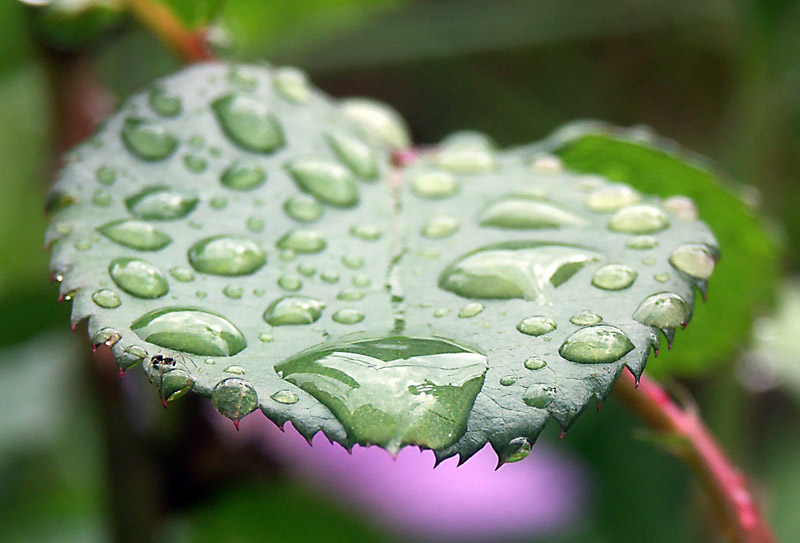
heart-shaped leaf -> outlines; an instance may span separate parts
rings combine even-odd
[[[311,87],[297,70],[217,64],[191,68],[164,80],[126,102],[93,139],[72,151],[48,202],[54,214],[47,241],[53,245],[52,267],[64,297],[73,299],[73,324],[87,317],[93,342],[111,346],[122,371],[142,362],[165,403],[192,389],[211,398],[219,411],[235,421],[258,408],[279,425],[289,420],[307,438],[320,431],[345,446],[376,444],[393,451],[410,444],[433,449],[440,460],[459,453],[463,462],[489,441],[504,462],[523,458],[550,416],[566,430],[593,398],[601,402],[624,367],[639,375],[661,329],[669,340],[691,317],[695,286],[703,288],[716,262],[717,245],[708,228],[680,208],[596,176],[568,173],[555,156],[527,151],[499,152],[488,138],[474,133],[456,134],[400,172],[391,167],[389,148],[406,140],[401,120],[385,108],[363,101],[336,104]]]

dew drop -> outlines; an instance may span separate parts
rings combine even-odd
[[[657,247],[659,243],[658,239],[652,236],[644,235],[640,235],[642,236],[637,236],[631,239],[626,243],[626,247],[630,249],[637,250],[646,250],[651,249]]]
[[[194,274],[192,270],[188,268],[184,267],[177,266],[169,269],[170,275],[178,281],[186,283],[194,280]]]
[[[232,377],[219,382],[214,388],[211,395],[215,407],[221,414],[235,421],[239,420],[243,417],[255,410],[258,406],[258,399],[256,391],[251,384],[244,380],[239,378]]]
[[[117,176],[116,171],[112,168],[105,166],[100,166],[96,171],[95,175],[98,182],[104,185],[109,186],[113,184],[116,180]]]
[[[319,220],[323,214],[324,208],[310,196],[303,194],[298,194],[288,199],[284,204],[284,210],[289,217],[300,222],[309,223]]]
[[[323,251],[327,246],[327,242],[316,231],[303,229],[297,229],[289,232],[283,236],[276,242],[276,246],[280,249],[293,251],[300,254],[315,254]]]
[[[518,331],[524,334],[532,336],[540,336],[548,333],[558,328],[554,320],[544,316],[539,315],[527,318],[519,322],[516,327]]]
[[[670,264],[676,269],[685,273],[694,278],[704,280],[709,279],[713,272],[716,262],[716,260],[707,246],[702,244],[687,244],[679,247],[672,253],[669,259]]]
[[[164,187],[155,186],[146,188],[125,200],[126,208],[139,219],[164,221],[184,218],[194,210],[200,200],[194,195]]]
[[[621,184],[610,184],[598,189],[589,194],[586,200],[586,206],[591,210],[600,213],[604,213],[615,212],[625,207],[638,203],[641,199],[641,195],[629,186]]]
[[[189,249],[188,258],[193,268],[198,272],[223,276],[235,276],[248,275],[253,273],[265,265],[266,261],[266,254],[256,243],[246,238],[235,236],[221,235],[203,239],[197,242]]]
[[[241,376],[246,374],[246,370],[242,367],[238,365],[232,365],[227,367],[222,371],[233,375],[237,375]]]
[[[607,290],[621,290],[629,288],[635,281],[638,276],[638,273],[626,265],[618,264],[608,264],[597,270],[593,276],[592,283],[596,287]]]
[[[131,248],[144,251],[155,251],[164,248],[172,242],[172,238],[168,235],[149,224],[138,220],[119,220],[107,224],[98,228],[99,232],[112,241],[120,245]]]
[[[526,359],[524,363],[524,367],[529,370],[535,371],[543,368],[547,365],[545,360],[541,358],[537,357],[531,357]]]
[[[356,269],[361,269],[366,264],[363,258],[357,255],[347,254],[342,257],[341,261],[347,268],[355,270]]]
[[[438,165],[446,170],[456,173],[469,174],[485,173],[495,168],[494,144],[489,138],[482,134],[474,132],[460,132],[450,136],[442,142],[441,150],[436,155],[436,161]]]
[[[185,369],[172,369],[164,373],[160,373],[154,377],[154,381],[159,390],[161,396],[165,406],[167,402],[176,400],[184,395],[191,390],[194,384],[194,380]]]
[[[502,386],[510,386],[516,383],[518,379],[516,376],[511,375],[507,375],[500,378],[499,383]]]
[[[96,305],[103,308],[110,309],[116,308],[120,306],[121,302],[117,294],[113,291],[109,289],[102,289],[95,291],[92,295],[92,299]]]
[[[94,192],[91,200],[92,204],[98,207],[107,207],[111,205],[112,199],[111,194],[107,191],[103,189],[99,189]]]
[[[371,279],[366,275],[362,274],[358,274],[353,277],[352,282],[353,286],[360,288],[368,288],[371,284]]]
[[[657,281],[662,283],[666,283],[670,278],[669,274],[665,272],[660,272],[662,273],[658,273],[654,274],[653,278]]]
[[[286,170],[301,190],[308,193],[321,203],[336,207],[349,208],[359,204],[359,189],[355,179],[348,169],[338,163],[326,158],[307,157],[293,160],[285,165]]]
[[[314,323],[320,318],[325,305],[317,299],[304,296],[287,296],[278,299],[271,303],[263,315],[264,320],[269,324],[274,326],[293,325],[305,325]]]
[[[265,172],[262,168],[247,160],[238,160],[229,166],[222,174],[220,178],[221,184],[230,189],[241,191],[248,191],[256,188],[260,186],[265,182],[267,177]]]
[[[533,229],[556,228],[584,225],[585,221],[572,213],[550,203],[539,201],[539,199],[521,196],[511,196],[502,198],[489,205],[481,214],[479,222],[481,226],[489,226],[512,229]]]
[[[666,214],[658,208],[649,205],[641,204],[623,208],[616,212],[609,222],[607,227],[612,231],[631,234],[649,234],[661,231],[665,229],[669,226],[669,220]]]
[[[678,295],[673,293],[664,292],[650,296],[643,301],[636,310],[633,315],[634,320],[648,326],[652,326],[663,329],[671,328],[675,328],[688,322],[691,313],[689,305],[683,298]]]
[[[345,117],[385,145],[394,149],[410,147],[411,142],[408,129],[405,122],[397,112],[387,105],[377,101],[365,98],[347,98],[340,103],[341,110]]]
[[[303,283],[299,276],[291,275],[283,275],[279,277],[278,282],[279,287],[287,291],[291,292],[295,292],[301,289],[303,285]]]
[[[188,307],[164,307],[147,313],[135,321],[130,327],[141,339],[168,349],[206,356],[233,356],[246,348],[247,343],[242,333],[230,322],[220,315],[200,309]]]
[[[605,363],[615,362],[634,349],[634,345],[622,331],[617,328],[606,325],[595,325],[580,329],[566,339],[559,349],[559,354],[564,358],[573,362],[584,364]]]
[[[584,310],[570,317],[570,322],[576,325],[584,326],[589,325],[596,324],[602,321],[602,316],[599,315],[589,310]]]
[[[347,289],[340,291],[337,295],[337,299],[344,301],[358,301],[362,300],[365,296],[364,292],[357,290]]]
[[[120,289],[136,297],[146,299],[154,299],[166,295],[169,289],[167,278],[158,268],[146,261],[132,258],[117,258],[110,263],[108,270],[111,277]]]
[[[209,204],[211,208],[217,210],[221,210],[226,208],[228,203],[228,199],[223,196],[216,196],[209,199]]]
[[[130,117],[125,120],[121,134],[124,145],[128,150],[139,158],[146,161],[159,161],[170,157],[175,151],[178,145],[177,139],[171,134],[158,122],[141,118]]]
[[[440,239],[449,237],[456,233],[460,226],[459,220],[453,217],[447,216],[439,216],[431,219],[423,225],[420,232],[422,236],[431,239]]]
[[[312,94],[311,88],[306,73],[294,67],[281,67],[274,70],[273,85],[276,92],[283,98],[291,102],[299,104],[306,103],[310,101]]]
[[[94,346],[104,345],[111,347],[121,340],[121,334],[116,330],[107,327],[99,330],[92,336],[91,341]]]
[[[332,319],[336,322],[342,324],[350,325],[359,323],[364,320],[365,316],[362,312],[356,309],[349,308],[345,308],[337,311],[333,314]]]
[[[231,140],[236,145],[246,150],[261,153],[271,153],[284,146],[285,142],[283,130],[279,122],[268,110],[263,104],[249,97],[231,94],[216,100],[212,103],[212,108],[223,131]]]
[[[184,155],[183,160],[185,166],[190,172],[195,173],[200,173],[204,172],[207,168],[207,161],[202,157],[198,155],[192,154]]]
[[[151,108],[154,112],[161,116],[170,118],[179,116],[182,111],[182,103],[180,98],[161,87],[156,87],[151,90],[148,95],[148,101]]]
[[[304,263],[300,263],[297,267],[297,270],[299,274],[305,277],[313,277],[316,273],[316,268],[312,265]]]
[[[254,233],[259,233],[263,231],[265,226],[265,223],[263,219],[256,217],[251,216],[246,219],[245,224],[248,230]]]
[[[523,402],[528,406],[541,409],[546,409],[554,400],[557,394],[557,388],[553,386],[543,385],[535,385],[528,388],[523,395]]]
[[[263,343],[271,343],[274,341],[274,337],[270,334],[266,333],[260,333],[258,337],[259,341]]]
[[[475,316],[481,313],[485,308],[483,304],[476,302],[472,302],[467,304],[460,309],[458,313],[458,317],[463,318],[470,318]]]
[[[543,154],[534,157],[530,163],[530,169],[535,173],[549,175],[553,175],[562,173],[564,168],[561,159],[555,155]]]
[[[79,251],[85,252],[91,250],[92,246],[91,242],[87,240],[79,240],[81,241],[77,241],[74,245],[75,249]]]
[[[504,452],[503,455],[505,463],[513,463],[518,462],[526,458],[532,450],[532,446],[529,440],[523,437],[519,437],[510,441],[507,448]]]
[[[125,348],[119,357],[117,357],[117,363],[121,370],[126,371],[142,363],[144,359],[148,357],[148,353],[143,347],[136,345],[132,345]]]
[[[300,400],[297,394],[291,391],[287,390],[282,390],[276,392],[270,396],[273,400],[279,403],[287,405],[295,404]]]
[[[330,284],[334,284],[338,282],[340,278],[340,276],[338,272],[334,270],[325,270],[321,272],[320,277],[323,281]]]
[[[330,147],[340,161],[348,167],[354,174],[363,179],[373,180],[378,177],[379,171],[377,158],[371,147],[358,138],[342,133],[332,133],[327,135],[327,140]]]
[[[449,314],[450,312],[451,311],[447,308],[438,308],[434,311],[433,316],[436,318],[441,318]]]
[[[377,226],[370,224],[359,224],[351,227],[350,230],[351,235],[365,241],[376,241],[382,237],[382,231]]]
[[[416,174],[412,179],[410,186],[412,193],[419,197],[429,199],[443,199],[457,194],[460,189],[460,185],[453,175],[447,172],[439,171],[427,171]]]
[[[205,146],[205,137],[199,134],[194,134],[189,140],[189,146],[197,150],[202,150]]]
[[[240,299],[243,295],[243,288],[238,285],[226,285],[222,291],[225,296],[231,299]]]

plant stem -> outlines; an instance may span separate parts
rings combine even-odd
[[[626,371],[613,389],[614,395],[652,429],[679,437],[685,445],[674,448],[673,452],[682,458],[693,470],[703,483],[719,514],[725,530],[735,543],[771,543],[775,540],[749,489],[745,477],[730,461],[703,423],[695,409],[678,405],[659,384],[643,376],[637,387],[635,377]]]
[[[209,61],[216,59],[208,46],[204,29],[194,30],[186,28],[183,24],[166,5],[150,0],[127,0],[127,4],[132,13],[144,26],[148,28],[164,42],[180,60],[186,63]]]

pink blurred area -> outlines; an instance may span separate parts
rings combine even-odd
[[[497,457],[488,445],[459,468],[456,458],[448,459],[434,469],[434,453],[410,447],[401,450],[396,459],[381,448],[356,446],[351,454],[337,444],[331,444],[321,432],[314,437],[312,447],[288,422],[283,431],[257,412],[242,420],[237,433],[232,423],[214,412],[212,416],[229,443],[257,442],[264,452],[280,461],[303,485],[328,496],[332,501],[349,507],[405,537],[418,541],[496,541],[520,538],[530,539],[556,533],[580,524],[586,512],[589,492],[589,478],[586,467],[568,453],[565,447],[555,448],[539,441],[527,458],[520,462],[505,465],[496,471]]]

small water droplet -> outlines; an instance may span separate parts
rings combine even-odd
[[[103,189],[98,189],[93,193],[91,201],[94,206],[101,207],[107,207],[111,205],[112,199],[111,194],[107,191]]]
[[[267,177],[265,172],[262,168],[247,160],[237,160],[226,169],[221,175],[220,180],[221,184],[230,189],[241,191],[248,191],[256,188],[260,186],[265,182]]]
[[[517,379],[519,379],[515,376],[511,375],[507,375],[502,377],[501,377],[499,381],[500,385],[505,386],[510,386],[516,383]]]
[[[371,284],[371,279],[367,276],[363,274],[358,274],[353,277],[352,282],[353,286],[360,288],[368,288]]]
[[[663,208],[673,213],[680,219],[684,221],[691,222],[696,221],[699,217],[699,212],[693,200],[685,196],[672,196],[663,201]]]
[[[233,356],[246,348],[247,343],[242,333],[230,322],[220,315],[200,309],[188,307],[163,307],[149,312],[138,319],[130,327],[141,339],[168,349],[206,356]]]
[[[96,178],[98,182],[104,185],[109,186],[113,184],[116,180],[117,175],[115,169],[105,166],[100,166],[96,171]]]
[[[475,316],[481,313],[484,309],[484,305],[480,303],[476,302],[471,302],[462,307],[458,313],[458,317],[463,318],[470,318]]]
[[[342,165],[327,158],[306,157],[293,160],[285,165],[286,170],[301,190],[308,193],[321,203],[336,207],[349,208],[359,204],[359,189],[354,177],[349,170]]]
[[[312,265],[305,263],[301,263],[297,265],[297,270],[299,274],[305,277],[313,277],[316,273],[316,267]]]
[[[467,174],[485,173],[495,168],[494,144],[487,136],[474,132],[460,132],[450,136],[443,141],[440,149],[436,156],[436,161],[439,166],[451,172]]]
[[[195,296],[200,299],[205,299],[207,296],[207,292],[206,292],[202,290],[199,290],[195,292]]]
[[[175,151],[178,145],[177,139],[171,134],[158,122],[141,118],[128,117],[125,121],[122,129],[121,136],[124,144],[128,150],[139,158],[146,161],[159,161],[170,157]]]
[[[431,219],[424,224],[420,232],[422,236],[431,239],[442,239],[453,235],[460,228],[460,223],[458,219],[448,216],[439,216]]]
[[[519,322],[516,327],[518,331],[524,334],[534,336],[540,336],[549,333],[557,328],[556,322],[546,316],[537,315],[525,319]]]
[[[631,187],[623,184],[610,184],[598,189],[589,194],[586,200],[586,206],[591,210],[600,213],[605,213],[614,212],[637,203],[641,201],[641,195]]]
[[[276,246],[280,249],[289,250],[302,254],[315,254],[323,251],[327,246],[327,242],[316,231],[304,229],[296,229],[289,232],[283,236],[276,242]]]
[[[221,414],[235,421],[239,420],[253,411],[258,407],[258,399],[256,391],[251,384],[244,380],[233,377],[219,382],[214,388],[211,395],[214,406]]]
[[[535,371],[543,368],[547,365],[545,360],[541,358],[537,357],[531,357],[526,359],[524,363],[524,367],[529,370]]]
[[[300,277],[293,275],[282,275],[278,280],[278,285],[284,290],[292,292],[295,292],[301,289],[303,285],[303,283]]]
[[[148,353],[143,347],[136,345],[132,345],[125,348],[119,357],[117,357],[117,363],[120,369],[124,371],[128,370],[138,365],[144,361],[144,359],[148,357]]]
[[[93,292],[92,299],[95,304],[102,308],[111,309],[119,307],[121,305],[121,301],[116,293],[109,289],[101,289]]]
[[[641,261],[644,265],[651,266],[656,264],[656,258],[654,257],[646,257],[641,260]]]
[[[172,238],[168,235],[149,224],[138,220],[119,220],[107,224],[99,228],[98,231],[113,242],[123,246],[144,251],[155,251],[164,248],[172,242]]]
[[[242,367],[237,365],[232,365],[227,367],[222,371],[233,375],[237,375],[241,376],[246,374],[246,370]]]
[[[661,231],[665,229],[669,226],[669,220],[666,214],[661,210],[655,207],[644,204],[634,205],[623,208],[616,212],[609,222],[607,227],[612,231],[631,234],[649,234]]]
[[[300,104],[309,102],[312,95],[311,87],[308,80],[307,75],[303,71],[293,67],[281,67],[274,70],[273,81],[273,85],[276,92],[283,98],[291,102]]]
[[[182,103],[180,98],[161,87],[155,87],[149,92],[148,99],[149,104],[154,112],[161,116],[170,118],[179,116],[182,111]]]
[[[191,194],[161,186],[155,186],[146,188],[125,200],[126,208],[139,219],[164,221],[184,218],[195,209],[199,201],[197,197]]]
[[[637,250],[648,250],[657,247],[659,243],[658,239],[652,236],[644,235],[640,235],[642,236],[637,236],[631,239],[626,243],[626,247],[630,249]]]
[[[563,172],[563,164],[560,158],[556,156],[548,154],[542,154],[534,157],[533,158],[530,163],[530,169],[534,172],[538,174],[553,175],[558,174]]]
[[[669,274],[665,272],[660,272],[662,273],[657,273],[653,276],[656,281],[663,283],[667,282],[670,278]]]
[[[184,267],[177,266],[169,269],[170,275],[180,282],[190,282],[194,280],[194,274],[192,270],[188,268]]]
[[[410,186],[412,193],[419,197],[429,199],[440,199],[450,197],[458,193],[460,189],[460,185],[453,175],[447,172],[439,171],[427,171],[416,174],[412,179]]]
[[[111,328],[106,327],[99,330],[93,335],[91,341],[94,346],[105,345],[111,347],[121,340],[121,336],[119,332]]]
[[[284,210],[288,216],[300,222],[311,223],[320,219],[325,209],[310,196],[303,194],[299,194],[291,197],[284,204]]]
[[[434,311],[433,316],[436,318],[441,318],[449,314],[450,312],[451,311],[447,308],[438,308]]]
[[[79,251],[85,252],[91,250],[92,246],[91,242],[87,240],[78,240],[74,245],[75,249]]]
[[[269,324],[274,326],[293,325],[305,325],[314,323],[320,318],[325,305],[317,299],[304,296],[287,296],[278,299],[271,303],[263,315],[264,320]]]
[[[289,405],[297,403],[300,400],[296,393],[288,390],[282,390],[278,391],[271,395],[271,399],[279,403]]]
[[[223,289],[223,294],[227,297],[231,299],[240,299],[243,295],[243,288],[238,285],[226,285]]]
[[[274,337],[270,334],[266,333],[260,333],[258,337],[259,341],[263,343],[271,343],[274,341]]]
[[[351,235],[365,241],[375,241],[381,238],[382,232],[377,226],[370,224],[359,224],[351,227],[350,230]]]
[[[634,349],[634,345],[622,331],[617,328],[606,325],[595,325],[580,329],[567,338],[559,349],[559,354],[564,358],[573,362],[584,364],[605,363],[615,362]]]
[[[362,312],[356,309],[348,308],[337,310],[332,317],[335,322],[342,324],[350,325],[359,323],[364,320],[365,316]]]
[[[377,101],[365,98],[348,98],[340,102],[341,112],[353,123],[388,147],[395,149],[410,147],[411,143],[408,129],[402,117],[393,109],[387,105]]]
[[[630,287],[635,281],[638,276],[638,273],[626,265],[618,264],[609,264],[597,270],[592,279],[592,284],[599,288],[607,290],[622,290]]]
[[[194,134],[196,135],[191,136],[188,143],[190,147],[196,150],[202,150],[205,146],[205,137],[199,134]]]
[[[237,236],[220,235],[203,239],[197,242],[189,249],[188,258],[193,268],[198,272],[223,276],[235,276],[248,275],[253,273],[265,265],[266,261],[266,253],[254,242],[246,238]]]
[[[588,325],[596,324],[602,321],[602,316],[599,315],[589,310],[584,310],[574,315],[570,318],[570,322],[574,324],[583,326]]]
[[[373,180],[378,177],[379,171],[377,157],[369,145],[357,138],[344,133],[332,133],[327,135],[327,140],[330,147],[340,161],[346,165],[354,174],[363,179],[369,180]]]
[[[357,255],[347,254],[342,257],[341,261],[347,268],[352,269],[360,269],[364,267],[365,262],[363,258]]]
[[[207,365],[216,365],[216,361],[214,359],[210,358],[207,358],[203,360],[203,363]]]
[[[202,157],[198,155],[194,154],[186,154],[183,158],[184,165],[190,172],[195,173],[200,173],[204,172],[207,168],[207,161]]]
[[[344,301],[357,301],[362,300],[365,296],[364,292],[357,290],[347,289],[340,291],[337,295],[337,299]]]
[[[209,204],[212,209],[218,210],[222,210],[226,208],[228,203],[227,197],[223,196],[214,196],[209,200]]]
[[[108,270],[112,279],[120,289],[136,297],[146,299],[154,299],[166,295],[169,289],[167,278],[158,268],[146,261],[132,258],[117,258],[110,263]]]
[[[633,319],[648,326],[652,326],[663,329],[671,328],[675,328],[688,322],[691,312],[689,305],[683,298],[676,294],[667,292],[663,292],[649,296],[639,306],[633,314]]]
[[[246,150],[261,153],[271,153],[284,146],[285,142],[283,130],[279,122],[261,102],[249,97],[231,94],[213,101],[212,107],[223,131],[231,140],[236,145]]]
[[[489,226],[512,229],[534,229],[557,228],[584,225],[585,221],[572,213],[548,202],[543,202],[538,198],[519,196],[512,196],[499,199],[488,206],[481,214],[479,222],[481,226]]]
[[[245,223],[248,230],[254,233],[259,233],[263,231],[265,226],[265,223],[263,219],[256,217],[251,216],[247,218]]]
[[[556,396],[558,391],[555,386],[541,385],[535,385],[528,388],[523,395],[523,402],[528,406],[541,409],[545,409],[552,403]]]
[[[505,463],[513,463],[518,462],[526,458],[532,450],[532,446],[529,440],[523,437],[519,437],[510,441],[508,446],[503,455]]]
[[[709,279],[713,272],[716,262],[713,254],[706,245],[698,244],[685,244],[674,250],[669,259],[670,264],[675,268],[697,279],[705,280]]]
[[[330,284],[334,284],[338,282],[340,277],[338,272],[334,270],[325,270],[321,272],[320,277],[323,281]]]
[[[279,252],[279,257],[281,261],[288,262],[294,262],[297,258],[297,253],[290,249],[284,249]]]

